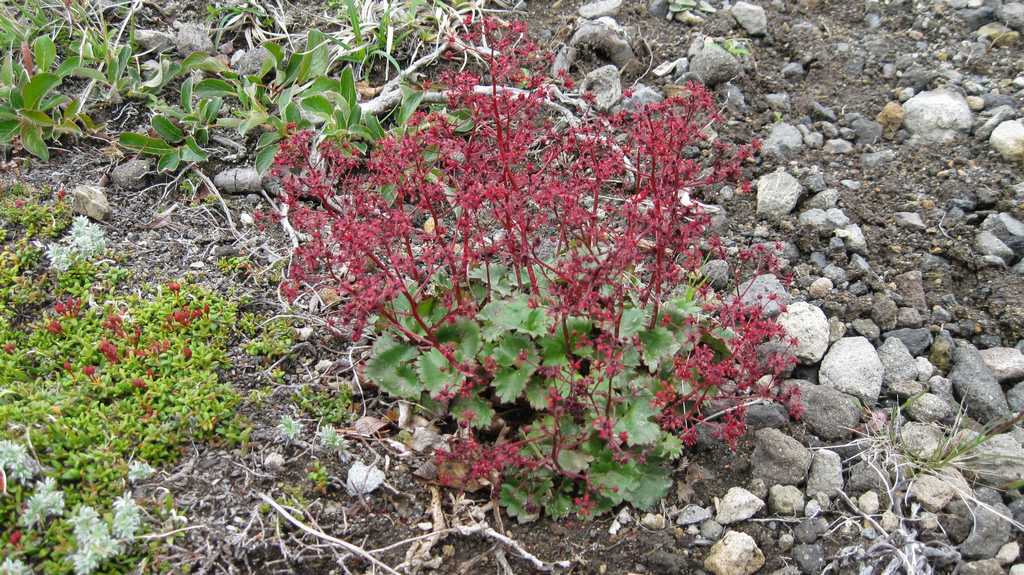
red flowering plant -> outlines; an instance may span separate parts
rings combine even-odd
[[[789,364],[784,356],[765,352],[764,343],[784,337],[780,326],[757,306],[745,305],[737,293],[715,293],[700,272],[708,257],[725,257],[721,243],[708,232],[710,218],[699,197],[725,183],[744,186],[740,164],[754,152],[754,146],[728,146],[710,130],[720,120],[711,95],[700,85],[689,85],[686,94],[641,109],[600,116],[570,112],[556,82],[534,71],[546,64],[519,26],[483,22],[478,37],[461,40],[489,46],[478,54],[488,65],[484,76],[463,72],[446,74],[437,100],[447,104],[414,115],[402,131],[385,139],[367,156],[344,142],[314,144],[310,132],[296,134],[283,144],[273,172],[281,179],[291,224],[305,237],[296,250],[284,290],[294,296],[303,285],[330,285],[344,296],[337,320],[349,323],[357,339],[370,330],[376,337],[364,374],[386,393],[449,414],[464,427],[459,440],[438,455],[441,481],[461,487],[488,482],[517,519],[602,512],[622,502],[648,508],[665,495],[671,484],[669,463],[695,442],[702,426],[733,443],[743,431],[744,405],[755,398],[777,396],[774,380]],[[765,264],[754,252],[742,252],[740,260]]]

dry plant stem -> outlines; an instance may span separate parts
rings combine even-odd
[[[231,216],[230,211],[225,201],[211,179],[203,172],[193,165],[191,169],[204,183],[207,187],[215,196],[218,200],[223,210],[229,227],[235,237],[237,238],[239,234]]]
[[[494,540],[515,552],[523,559],[527,561],[537,570],[543,572],[552,572],[556,569],[567,569],[572,565],[571,561],[558,561],[550,563],[540,559],[526,550],[516,541],[498,532],[488,524],[477,524],[469,526],[454,526],[453,530],[463,536],[481,535]]]
[[[379,95],[368,101],[360,104],[362,115],[379,115],[390,110],[400,103],[402,94],[400,88],[401,82],[421,68],[428,65],[436,60],[452,45],[446,41],[440,44],[431,52],[412,63],[402,72],[383,86]]]
[[[401,575],[396,571],[363,549],[346,541],[336,538],[320,531],[312,528],[298,520],[274,500],[265,494],[259,493],[259,498],[269,505],[289,522],[303,531],[318,538],[343,548],[348,551],[365,559],[375,566],[392,575]]]

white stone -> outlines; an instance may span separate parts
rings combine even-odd
[[[875,349],[865,337],[844,337],[835,343],[823,358],[819,371],[819,381],[823,384],[859,398],[870,404],[876,401],[880,393],[883,379],[884,369]]]
[[[1016,162],[1024,161],[1024,123],[1020,120],[1010,120],[1003,122],[992,131],[989,140],[990,145],[1006,160]]]
[[[780,168],[775,172],[761,177],[757,184],[756,210],[758,214],[772,219],[779,219],[790,213],[796,206],[803,189],[802,185],[784,169]]]
[[[746,32],[752,36],[761,36],[766,34],[767,30],[767,18],[764,8],[741,0],[734,5],[731,9],[731,13],[737,22]]]
[[[623,2],[620,0],[595,0],[584,5],[579,8],[578,13],[581,18],[594,19],[606,16],[614,16],[618,14]]]
[[[735,531],[728,531],[710,550],[704,562],[704,568],[715,575],[751,575],[759,570],[766,562],[763,554],[752,537],[744,533]]]
[[[1009,382],[1024,379],[1024,354],[1019,349],[1006,347],[997,347],[979,351],[983,361],[1000,383]]]
[[[726,525],[748,519],[760,511],[765,505],[762,500],[749,491],[741,487],[732,487],[723,498],[715,500],[717,514],[715,520],[722,524]]]
[[[915,141],[926,144],[949,143],[956,139],[961,132],[968,132],[973,124],[973,115],[964,97],[958,93],[947,89],[940,89],[920,93],[911,98],[903,105],[905,114],[904,125]]]
[[[786,312],[780,314],[778,320],[789,336],[796,339],[796,343],[792,350],[793,354],[804,364],[815,364],[821,360],[829,346],[829,327],[827,318],[819,307],[803,302],[796,302],[787,306]]]

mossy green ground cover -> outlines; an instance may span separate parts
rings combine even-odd
[[[192,441],[241,442],[246,433],[234,410],[241,400],[233,388],[219,377],[218,371],[228,365],[228,344],[238,313],[236,304],[186,280],[165,285],[134,287],[128,295],[124,285],[129,273],[106,255],[98,261],[78,261],[62,274],[49,269],[42,245],[58,238],[71,221],[67,205],[51,193],[18,186],[3,191],[0,212],[4,240],[0,255],[0,441],[9,440],[26,448],[37,465],[30,481],[6,480],[6,494],[0,495],[0,557],[19,559],[45,573],[72,572],[68,558],[76,544],[67,518],[83,503],[109,514],[114,498],[132,489],[127,479],[131,462],[140,461],[157,467],[175,462]],[[65,498],[65,513],[38,526],[28,527],[22,517],[28,499],[42,478],[53,477]],[[117,558],[103,564],[97,572],[119,573],[136,567],[149,550],[138,543]],[[151,509],[157,502],[139,502]]]

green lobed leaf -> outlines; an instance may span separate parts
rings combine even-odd
[[[623,310],[619,325],[619,338],[623,340],[629,339],[641,332],[646,326],[648,315],[645,310],[636,308],[627,308]]]
[[[462,374],[454,370],[445,357],[436,349],[431,349],[420,355],[416,362],[418,378],[430,396],[435,396],[446,389],[457,387],[464,378]]]
[[[670,357],[676,353],[680,348],[681,344],[677,342],[671,331],[664,327],[657,327],[653,329],[643,330],[638,334],[640,338],[642,346],[642,355],[644,363],[651,371],[656,370],[663,359]]]
[[[367,363],[365,372],[368,378],[379,386],[384,391],[395,397],[407,399],[417,399],[421,394],[422,390],[412,365],[419,355],[419,351],[413,346],[400,342],[388,335],[383,335],[376,340],[371,351],[372,357]]]
[[[492,385],[494,386],[497,397],[503,402],[508,403],[514,402],[525,389],[531,377],[536,370],[536,366],[527,363],[520,367],[502,367],[495,376]]]
[[[467,319],[462,319],[456,322],[444,325],[438,328],[435,335],[439,343],[445,344],[450,343],[455,345],[455,356],[461,362],[466,362],[475,359],[481,345],[479,325],[475,321]]]
[[[483,335],[486,340],[492,341],[504,333],[512,330],[538,337],[546,334],[552,321],[543,307],[531,307],[527,296],[519,295],[512,298],[492,301],[481,310],[477,317],[484,324]]]
[[[652,444],[659,438],[660,428],[652,419],[656,413],[648,397],[633,395],[620,409],[619,418],[614,428],[615,433],[625,432],[628,436],[628,444],[632,446]]]
[[[459,398],[452,406],[450,411],[457,418],[460,423],[464,423],[468,422],[473,428],[488,428],[493,420],[495,412],[489,401],[481,397],[474,392],[470,397]]]

